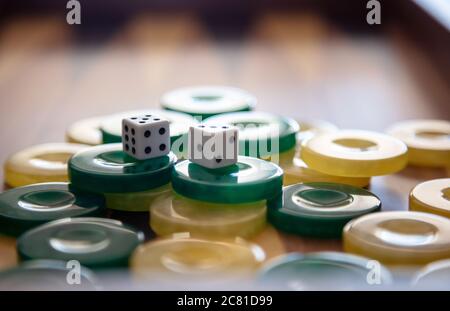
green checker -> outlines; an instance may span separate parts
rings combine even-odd
[[[100,289],[96,278],[92,271],[82,266],[80,267],[79,284],[69,284],[67,278],[70,272],[73,267],[67,267],[67,262],[54,260],[31,260],[23,263],[19,266],[0,272],[0,291],[37,291],[35,290],[43,291],[47,290],[58,291],[88,290],[90,291]]]
[[[344,253],[334,252],[318,252],[305,254],[297,253],[291,253],[273,260],[265,265],[262,270],[260,276],[261,283],[274,289],[283,290],[350,290],[375,289],[381,286],[387,286],[392,283],[392,278],[391,274],[387,268],[366,258]],[[377,274],[370,273],[376,269]]]
[[[120,193],[144,191],[162,186],[170,182],[170,177],[173,166],[177,159],[172,152],[164,156],[152,159],[140,161],[133,158],[125,154],[122,150],[122,144],[107,144],[88,148],[74,155],[69,161],[68,165],[69,177],[72,184],[78,188],[88,191],[99,193]]]
[[[21,260],[44,259],[62,260],[64,261],[77,260],[83,265],[93,268],[103,268],[128,265],[128,259],[133,251],[144,239],[143,233],[124,225],[119,221],[101,218],[67,218],[48,223],[35,228],[26,232],[17,239],[17,249]]]
[[[340,238],[342,234],[342,230],[346,223],[352,219],[368,213],[379,211],[381,208],[381,202],[379,198],[369,191],[359,188],[347,185],[332,183],[302,183],[292,185],[284,188],[282,195],[268,202],[268,218],[271,223],[280,230],[304,236],[324,238]]]
[[[192,116],[182,113],[175,112],[157,109],[153,110],[139,110],[122,112],[108,117],[101,123],[100,127],[103,143],[114,143],[121,142],[122,136],[122,119],[129,117],[143,115],[157,115],[168,120],[170,124],[171,143],[173,144],[176,140],[184,135],[187,136],[188,131],[190,126],[199,123]]]
[[[205,122],[207,124],[225,124],[235,126],[239,128],[239,153],[242,155],[263,158],[289,150],[295,147],[296,143],[296,134],[299,130],[299,125],[295,120],[264,112],[239,112],[237,113],[229,113],[208,118]]]
[[[161,99],[161,104],[164,109],[186,113],[195,116],[201,117],[202,119],[223,113],[243,111],[248,111],[253,109],[257,102],[256,97],[245,91],[237,88],[218,86],[201,86],[197,87],[187,87],[174,90],[163,95]]]
[[[241,203],[254,202],[269,199],[281,193],[282,185],[283,171],[276,164],[255,158],[239,156],[237,164],[219,169],[208,169],[186,160],[176,164],[172,174],[172,185],[174,190],[180,194],[190,198],[208,202],[223,203]]]
[[[0,232],[10,235],[16,236],[21,234],[27,230],[50,221],[68,217],[96,216],[100,216],[104,214],[105,200],[101,195],[82,192],[72,187],[68,183],[57,182],[53,183],[47,183],[37,184],[11,189],[0,194]]]

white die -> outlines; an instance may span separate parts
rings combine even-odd
[[[148,114],[147,115],[133,116],[122,120],[122,142],[124,152],[133,157],[139,160],[149,159],[162,156],[168,154],[170,151],[170,136],[169,121],[159,116]]]
[[[238,130],[236,127],[228,125],[212,125],[200,124],[195,126],[191,126],[189,131],[188,148],[188,152],[190,161],[197,164],[210,169],[225,167],[237,163],[238,153]]]

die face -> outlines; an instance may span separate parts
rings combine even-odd
[[[159,157],[168,154],[170,151],[170,136],[169,121],[158,116],[154,115],[144,115],[140,116],[135,116],[128,118],[122,120],[122,139],[123,149],[125,153],[139,160],[144,160]]]
[[[188,152],[190,161],[204,167],[214,169],[229,166],[237,163],[238,151],[238,128],[226,125],[220,126],[199,124],[201,125],[192,126],[189,131]]]

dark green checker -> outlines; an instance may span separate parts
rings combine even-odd
[[[186,160],[181,162],[176,165],[172,175],[172,186],[176,192],[187,197],[203,201],[219,203],[241,203],[252,202],[269,199],[281,193],[283,173],[280,167],[272,163],[255,158],[239,156],[237,164],[219,169],[208,169]]]
[[[36,184],[17,188],[6,191],[0,194],[0,232],[10,235],[16,236],[24,232],[29,229],[53,220],[70,217],[102,216],[105,212],[105,201],[103,196],[97,194],[87,193],[74,188],[67,183],[58,182],[56,183],[48,183]]]
[[[124,225],[119,221],[101,218],[67,218],[45,224],[30,230],[26,232],[17,239],[17,249],[21,260],[46,259],[69,261],[70,260],[77,260],[83,265],[93,268],[105,268],[119,266],[127,266],[129,257],[137,246],[143,241],[144,237],[143,233]]]
[[[332,183],[302,183],[289,186],[283,189],[283,194],[268,202],[268,219],[278,229],[303,236],[307,236],[323,238],[340,238],[342,234],[342,230],[346,223],[352,219],[368,213],[379,211],[381,208],[381,203],[380,199],[370,192],[363,189],[347,185]]]
[[[74,155],[69,161],[69,177],[73,185],[83,190],[99,193],[120,193],[144,191],[159,187],[170,182],[171,173],[174,163],[178,160],[172,152],[164,156],[152,159],[141,161],[135,159],[125,154],[122,150],[122,144],[107,144],[88,148]]]

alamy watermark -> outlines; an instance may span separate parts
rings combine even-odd
[[[381,5],[379,1],[375,0],[369,0],[366,5],[366,8],[369,9],[369,10],[366,16],[366,20],[369,25],[377,25],[381,24]]]
[[[66,13],[66,20],[69,25],[77,25],[81,24],[81,4],[79,1],[75,0],[69,0],[66,5],[66,9],[70,10]]]

